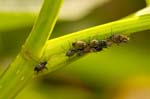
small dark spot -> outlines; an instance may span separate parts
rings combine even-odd
[[[34,71],[38,73],[37,74],[44,69],[45,69],[49,70],[48,69],[46,66],[47,62],[46,61],[39,63],[36,67],[35,65]]]

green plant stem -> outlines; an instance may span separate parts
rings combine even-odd
[[[49,40],[46,44],[46,45],[43,56],[45,58],[48,60],[48,64],[49,72],[51,72],[57,69],[62,67],[67,64],[70,63],[76,59],[78,59],[82,56],[77,56],[70,58],[69,58],[65,55],[66,51],[70,49],[71,47],[71,43],[78,40],[82,40],[89,41],[89,39],[104,39],[108,37],[113,34],[126,34],[128,35],[137,32],[145,30],[149,30],[150,28],[150,15],[145,15],[141,16],[137,16],[130,18],[128,18],[117,21],[102,25],[94,27],[77,32],[64,36],[55,39]]]
[[[9,67],[6,71],[1,77],[0,82],[0,99],[11,99],[15,97],[18,93],[25,85],[28,81],[30,81],[34,74],[34,67],[38,64],[36,60],[33,58],[35,57],[39,58],[41,54],[46,41],[47,41],[51,33],[56,22],[56,21],[60,7],[62,3],[62,0],[44,0],[44,2],[41,11],[37,20],[25,44],[22,49],[21,53],[18,55],[14,61]]]
[[[28,38],[24,46],[24,49],[30,51],[30,53],[31,53],[36,56],[40,56],[41,54],[41,52],[43,48],[43,46],[50,36],[54,27],[54,25],[55,25],[58,14],[59,8],[60,10],[60,5],[62,0],[47,0],[47,1],[45,0],[46,3],[43,4],[46,4],[42,7],[41,12],[39,15],[37,20],[31,32],[31,33]]]

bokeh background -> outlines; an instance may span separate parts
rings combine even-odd
[[[65,67],[50,74],[38,77],[30,82],[16,98],[17,99],[150,99],[150,45],[150,31],[143,31],[130,35],[130,40],[127,44],[115,45],[98,53],[93,53],[86,56],[80,59]],[[146,5],[144,0],[63,0],[65,1],[61,10],[60,15],[50,39],[64,35],[90,27],[102,24],[120,19],[125,17],[145,7]],[[25,41],[31,30],[34,22],[39,12],[43,0],[0,0],[0,75],[13,60],[17,54],[20,50],[22,45]]]

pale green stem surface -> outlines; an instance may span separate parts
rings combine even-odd
[[[37,20],[27,40],[20,53],[2,76],[1,75],[0,82],[0,99],[10,99],[14,98],[25,85],[28,81],[30,81],[34,74],[34,67],[40,63],[37,63],[36,58],[39,58],[41,54],[46,41],[47,41],[51,33],[56,22],[56,21],[60,7],[62,3],[62,0],[44,0],[44,2],[41,11]]]

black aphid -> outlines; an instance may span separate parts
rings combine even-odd
[[[99,40],[101,41],[96,40],[92,40],[89,45],[91,48],[92,52],[95,52],[103,50],[103,48],[107,48],[108,47],[107,42],[106,40]]]
[[[74,55],[77,51],[75,48],[71,48],[73,49],[69,49],[66,53],[66,56],[70,57]]]
[[[107,48],[108,47],[107,42],[107,40],[100,40],[98,44],[99,47],[103,48]]]
[[[102,50],[102,47],[99,46],[99,41],[95,39],[93,40],[91,40],[89,44],[90,48],[90,49],[92,52],[96,52]]]
[[[78,50],[77,53],[78,56],[80,56],[84,55],[84,51],[82,50]]]
[[[81,56],[87,53],[91,52],[91,48],[88,44],[84,49],[81,49],[77,50],[77,55],[80,56]]]
[[[100,46],[97,47],[93,48],[92,49],[93,52],[98,52],[104,49]]]
[[[47,62],[45,61],[46,62],[42,62],[37,65],[34,69],[35,72],[37,72],[37,74],[44,69],[48,70],[48,68],[46,66]]]

